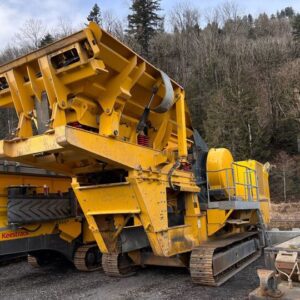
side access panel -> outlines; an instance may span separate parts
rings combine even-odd
[[[3,241],[0,244],[0,262],[11,258],[23,256],[27,255],[28,253],[32,253],[36,251],[43,251],[41,250],[54,251],[60,253],[65,256],[68,260],[72,261],[74,251],[76,242],[69,243],[60,238],[59,234],[51,234],[47,235],[40,235],[42,236]]]

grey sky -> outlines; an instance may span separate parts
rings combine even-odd
[[[13,44],[13,36],[27,19],[34,18],[39,18],[44,22],[50,32],[58,23],[59,18],[67,19],[74,26],[78,26],[84,22],[89,11],[96,1],[103,10],[110,10],[118,17],[125,21],[127,15],[131,0],[0,0],[0,49],[2,49],[9,43]],[[238,6],[241,14],[250,14],[257,15],[262,12],[273,13],[287,6],[292,6],[295,10],[300,11],[300,0],[236,0],[235,2]],[[197,7],[203,15],[225,2],[222,0],[196,0],[192,1],[180,0],[162,0],[162,13],[168,15],[168,12],[177,4],[188,2],[192,6]]]

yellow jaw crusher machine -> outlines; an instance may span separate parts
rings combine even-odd
[[[53,173],[12,162],[0,161],[0,262],[17,257],[28,255],[28,262],[35,267],[49,264],[60,258],[65,258],[72,262],[79,271],[92,271],[98,269],[101,265],[101,254],[82,214],[73,193],[70,189],[71,178],[60,176]]]
[[[234,162],[231,153],[225,149],[208,149],[199,134],[192,128],[183,88],[161,71],[153,66],[92,22],[88,28],[0,67],[0,107],[14,107],[20,119],[13,138],[0,142],[0,153],[2,157],[45,169],[72,176],[72,187],[102,255],[102,266],[107,275],[120,276],[133,272],[134,267],[148,265],[162,265],[189,268],[193,282],[209,285],[219,285],[259,256],[265,241],[263,233],[264,223],[268,221],[269,200],[267,171],[256,161]]]

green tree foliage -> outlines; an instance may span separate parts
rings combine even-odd
[[[163,18],[158,15],[158,13],[160,10],[160,0],[133,0],[130,8],[132,13],[128,15],[128,28],[127,33],[135,38],[141,49],[141,53],[148,58],[149,52],[149,47],[151,40],[155,35],[158,31],[163,31]]]
[[[293,8],[291,7],[285,7],[287,8],[283,9],[279,12],[277,12],[277,17],[280,18],[293,18],[295,14],[295,12]]]
[[[90,22],[94,22],[98,24],[99,25],[103,24],[102,23],[101,11],[100,8],[97,3],[95,3],[92,9],[87,17],[87,20]]]
[[[41,39],[40,43],[40,47],[44,47],[51,43],[53,43],[55,40],[53,36],[49,33],[48,33]]]
[[[293,29],[293,34],[294,38],[296,41],[300,41],[300,14],[297,14],[294,18],[292,25]]]

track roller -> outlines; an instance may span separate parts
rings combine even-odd
[[[86,245],[78,247],[76,251],[75,252],[73,263],[77,270],[81,271],[90,272],[101,269],[101,259],[102,255],[97,245],[95,244],[91,244],[93,245]]]
[[[44,251],[42,252],[35,252],[31,254],[28,254],[27,258],[27,262],[33,267],[35,268],[39,268],[47,266],[56,262],[63,261],[64,259],[64,257],[57,253],[56,253],[49,251]]]
[[[30,255],[27,256],[27,261],[30,266],[34,268],[39,268],[43,266],[37,257]]]
[[[108,276],[117,277],[127,277],[132,275],[135,273],[135,269],[134,265],[132,261],[127,254],[123,254],[121,253],[119,254],[103,254],[102,257],[102,266],[104,271]]]
[[[215,286],[216,284],[215,279],[213,275],[213,271],[212,264],[214,248],[203,249],[199,247],[200,248],[195,248],[192,252],[190,260],[190,271],[193,282],[200,284],[205,285]]]

